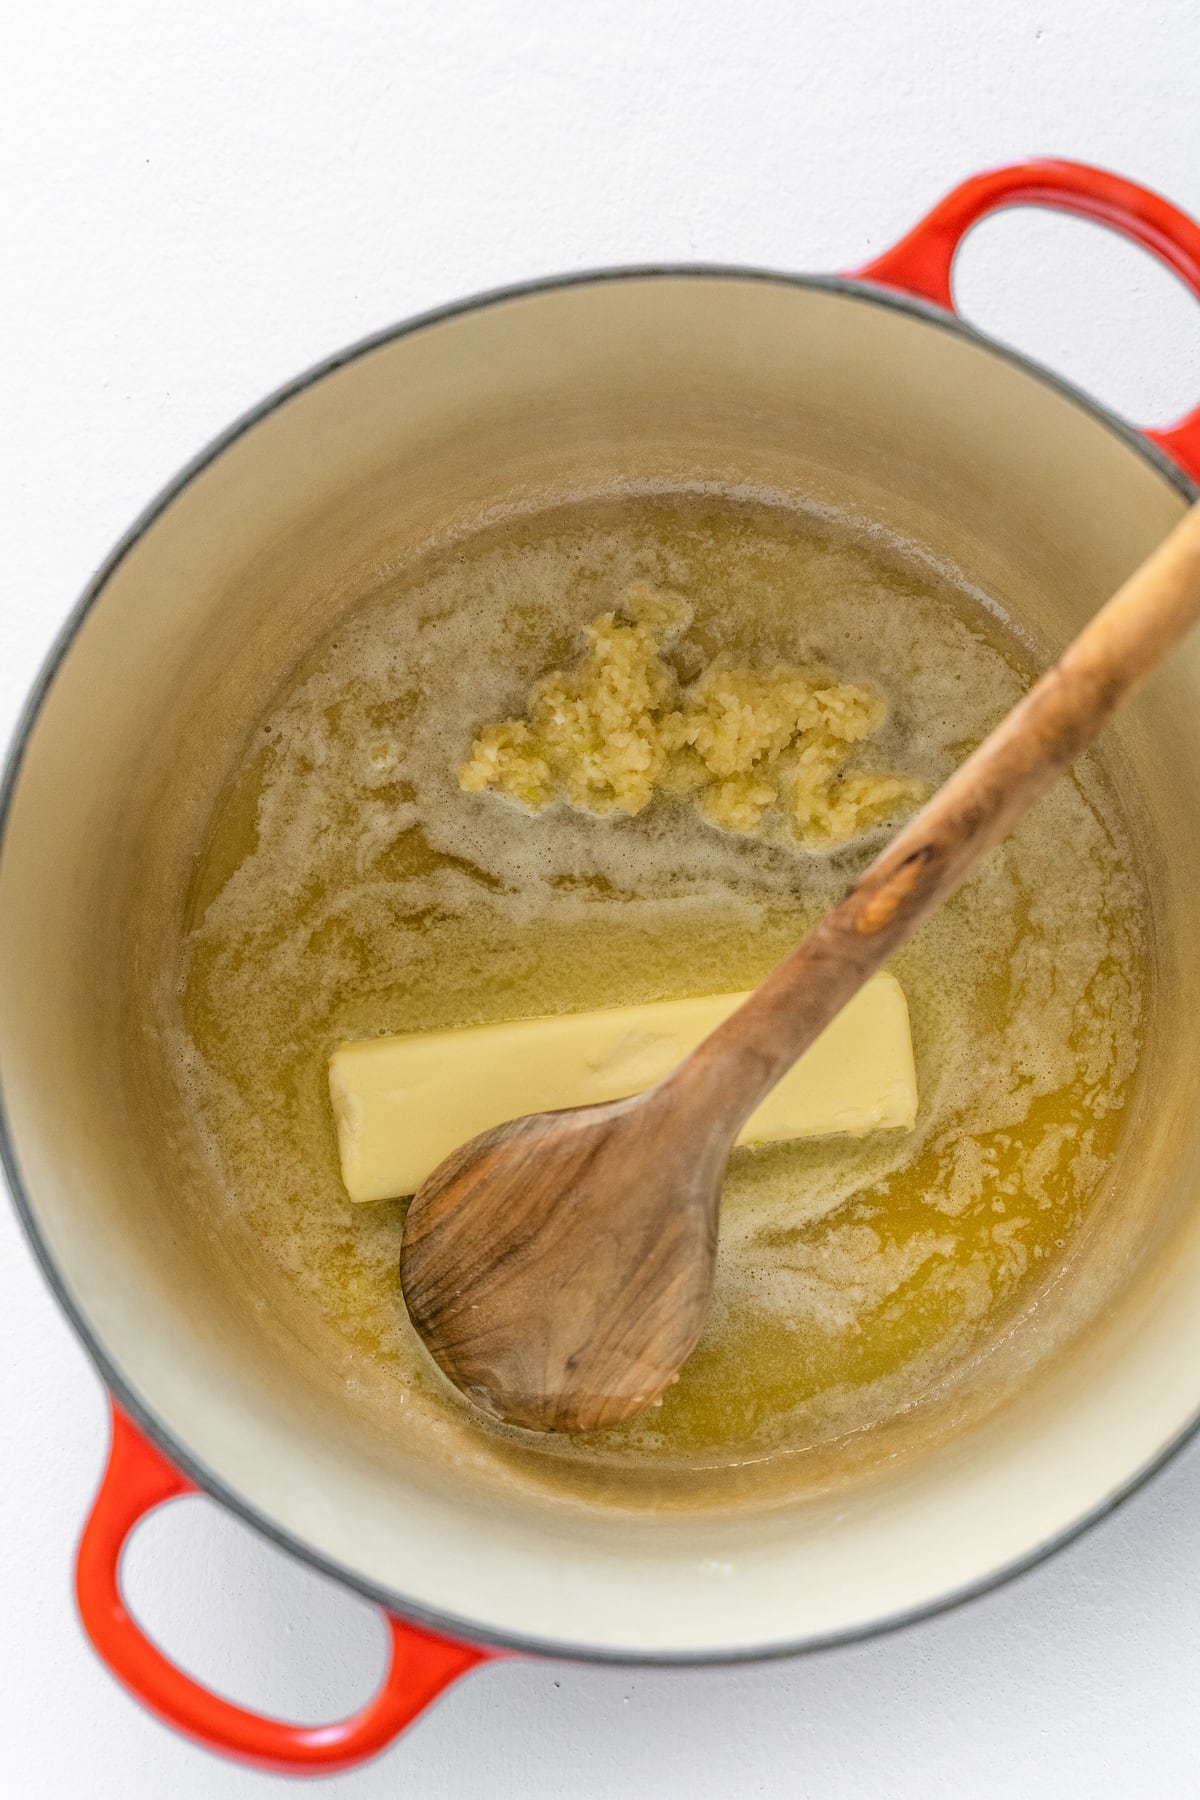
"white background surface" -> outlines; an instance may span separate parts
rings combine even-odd
[[[1200,215],[1200,11],[1195,0],[816,0],[528,0],[312,5],[305,0],[42,4],[7,15],[0,112],[3,165],[0,724],[5,733],[54,631],[91,570],[157,486],[234,414],[326,352],[419,308],[530,274],[614,261],[700,257],[826,270],[852,266],[891,241],[950,183],[982,166],[1039,151],[1095,160],[1143,180]],[[377,1797],[807,1796],[812,1800],[1192,1796],[1200,1790],[1200,1447],[1112,1520],[1045,1569],[962,1612],[883,1642],[771,1668],[667,1674],[514,1663],[473,1676],[375,1766],[316,1785],[362,1800]],[[170,1736],[121,1694],[87,1651],[69,1604],[70,1549],[102,1461],[103,1396],[5,1210],[0,1216],[0,1790],[15,1797],[243,1797],[279,1791],[272,1779],[222,1765]],[[369,1608],[288,1563],[202,1501],[157,1516],[129,1553],[129,1585],[143,1616],[182,1659],[242,1699],[300,1717],[332,1717],[366,1694],[382,1661],[382,1636]],[[1091,228],[1022,212],[983,228],[959,268],[964,310],[1144,422],[1163,421],[1200,398],[1200,309],[1146,259]]]

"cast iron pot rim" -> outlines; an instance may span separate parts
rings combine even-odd
[[[22,1180],[5,1107],[0,1068],[0,1162],[25,1233],[48,1284],[111,1395],[152,1442],[201,1490],[282,1550],[390,1612],[448,1636],[484,1646],[563,1660],[631,1666],[721,1666],[780,1659],[867,1641],[935,1617],[992,1592],[1032,1570],[1106,1518],[1161,1471],[1200,1431],[1200,1408],[1155,1457],[1071,1525],[999,1569],[923,1604],[869,1623],[780,1644],[716,1651],[627,1651],[509,1633],[421,1604],[372,1582],[302,1542],[233,1491],[180,1441],[172,1428],[156,1417],[112,1360],[54,1262]],[[693,263],[614,266],[537,279],[489,290],[418,314],[345,347],[270,393],[214,438],[159,491],[99,567],[54,640],[19,715],[0,777],[0,854],[2,858],[12,799],[33,728],[55,677],[87,615],[124,559],[177,496],[237,439],[318,381],[381,347],[442,322],[500,304],[565,289],[628,280],[746,280],[826,293],[908,314],[985,349],[1061,394],[1136,452],[1188,500],[1200,499],[1200,490],[1163,450],[1071,383],[935,305],[854,277],[795,274],[752,266]]]

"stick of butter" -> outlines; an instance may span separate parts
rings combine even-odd
[[[738,993],[441,1031],[381,1037],[341,1045],[330,1058],[329,1083],[345,1185],[352,1201],[363,1202],[411,1194],[450,1152],[482,1131],[521,1115],[623,1098],[649,1087],[668,1073],[746,997]],[[918,1101],[906,999],[896,979],[885,972],[871,978],[750,1117],[737,1142],[749,1144],[913,1126]]]

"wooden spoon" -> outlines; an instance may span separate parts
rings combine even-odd
[[[1061,658],[877,858],[862,878],[734,1013],[653,1089],[623,1101],[522,1118],[483,1133],[444,1160],[416,1194],[407,1216],[400,1259],[402,1289],[413,1321],[441,1370],[477,1405],[509,1422],[538,1430],[582,1431],[619,1423],[650,1405],[674,1379],[701,1333],[711,1298],[723,1173],[736,1133],[758,1104],[874,971],[902,946],[1092,740],[1122,703],[1200,618],[1200,504],[1077,637]]]

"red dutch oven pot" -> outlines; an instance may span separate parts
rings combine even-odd
[[[382,335],[276,397],[214,447],[151,510],[94,583],[41,680],[13,750],[4,792],[0,870],[0,1060],[5,1165],[37,1254],[114,1395],[110,1460],[79,1546],[75,1593],[91,1644],[117,1679],[158,1718],[204,1746],[274,1772],[330,1773],[374,1756],[457,1678],[506,1650],[652,1661],[698,1661],[781,1654],[869,1634],[941,1608],[1029,1564],[1098,1516],[1184,1440],[1200,1407],[1200,1378],[1162,1379],[1162,1347],[1147,1320],[1200,1315],[1200,1251],[1191,1222],[1194,1136],[1163,1151],[1155,1170],[1160,1258],[1139,1225],[1127,1301],[1107,1307],[1111,1345],[1095,1332],[975,1438],[973,1451],[938,1463],[886,1506],[877,1492],[857,1523],[844,1497],[837,1527],[802,1510],[743,1545],[727,1522],[723,1567],[737,1578],[692,1602],[713,1557],[672,1573],[666,1541],[630,1548],[612,1535],[563,1550],[548,1531],[543,1555],[568,1559],[573,1631],[545,1585],[527,1579],[520,1604],[486,1589],[487,1558],[524,1567],[500,1530],[466,1557],[480,1599],[464,1605],[457,1589],[358,1561],[322,1519],[286,1517],[236,1472],[236,1446],[185,1413],[126,1320],[132,1302],[111,1270],[103,1295],[88,1288],[96,1243],[76,1247],[63,1189],[84,1178],[104,1232],[103,1172],[55,1164],[69,1131],[46,1094],[44,1045],[27,1046],[29,993],[11,971],[63,953],[33,938],[33,895],[56,874],[21,804],[72,729],[55,712],[76,662],[92,656],[91,684],[115,679],[92,640],[93,614],[133,601],[116,593],[146,541],[245,441],[327,387],[398,358],[394,413],[444,406],[462,422],[481,366],[518,363],[503,403],[516,410],[529,367],[576,394],[597,367],[622,404],[589,397],[590,455],[636,461],[633,387],[648,387],[660,412],[679,406],[676,441],[734,410],[719,371],[689,413],[697,357],[719,363],[727,345],[736,383],[763,389],[740,450],[723,441],[704,471],[744,474],[755,429],[770,446],[793,414],[809,434],[810,467],[848,471],[855,452],[835,442],[840,407],[869,467],[874,497],[902,490],[899,453],[907,442],[926,483],[890,521],[928,540],[935,511],[978,511],[976,552],[999,512],[1013,511],[990,579],[1055,642],[1080,622],[1050,592],[1065,563],[1021,564],[1014,546],[1057,537],[1086,612],[1182,510],[1200,477],[1200,408],[1169,429],[1134,433],[1041,371],[953,321],[952,271],[957,248],[975,223],[1005,206],[1041,206],[1103,223],[1154,253],[1200,298],[1200,227],[1155,193],[1093,167],[1044,159],[995,170],[960,185],[892,250],[843,277],[809,280],[722,269],[610,272],[491,295]],[[297,1553],[386,1605],[391,1657],[378,1694],[344,1722],[307,1728],[256,1715],[217,1696],[176,1668],[131,1618],[119,1586],[122,1547],[139,1520],[165,1502],[204,1488]],[[322,454],[335,464],[349,442],[379,438],[380,421],[354,393],[340,415],[323,418]],[[661,1567],[651,1625],[617,1618],[602,1596]],[[1163,720],[1197,714],[1193,666],[1154,702]],[[1156,809],[1153,728],[1135,720],[1129,748]],[[1165,1013],[1155,1054],[1180,1092],[1192,1081]],[[1049,525],[1041,517],[1049,470],[1078,467],[1083,499],[1055,498]],[[1185,868],[1159,906],[1168,943],[1193,891]],[[965,412],[988,439],[986,448],[938,447]],[[169,1284],[168,1253],[150,1249],[129,1282]],[[1193,1008],[1200,975],[1177,959],[1174,1006]],[[453,1529],[427,1555],[429,1567],[465,1555]],[[877,371],[927,359],[897,395]],[[388,454],[428,453],[431,483],[440,467],[427,437]],[[173,579],[185,588],[201,555],[177,555]],[[1197,823],[1172,823],[1185,866]],[[782,333],[819,341],[809,363]],[[949,1525],[969,1504],[975,1524],[963,1538]],[[451,327],[460,334],[443,369],[437,346]],[[485,426],[500,406],[494,385],[480,405]],[[1035,445],[1049,446],[1040,467],[1022,472]],[[970,459],[970,482],[956,495],[953,476]],[[804,410],[824,382],[825,414]],[[82,999],[65,992],[63,1030]],[[1016,1484],[1032,1498],[1011,1518]],[[960,543],[945,544],[961,562],[978,563]],[[75,827],[68,807],[57,828],[69,838]],[[503,439],[521,463],[516,426]],[[647,460],[662,473],[661,444]]]

